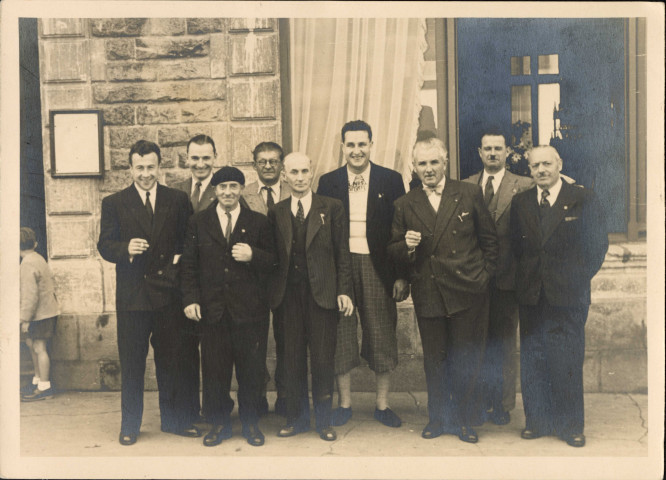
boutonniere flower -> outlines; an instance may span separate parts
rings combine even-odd
[[[325,215],[324,213],[320,213],[320,214],[322,225],[325,225]]]
[[[463,222],[463,218],[468,215],[469,215],[469,212],[463,212],[457,216],[460,222]]]

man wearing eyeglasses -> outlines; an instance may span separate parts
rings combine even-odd
[[[268,209],[280,201],[287,198],[291,195],[291,189],[287,183],[281,180],[281,173],[283,169],[284,152],[281,146],[274,142],[261,142],[253,149],[253,166],[257,173],[258,180],[247,185],[244,190],[242,198],[250,209],[267,216]],[[284,377],[280,372],[283,356],[278,338],[281,333],[280,322],[274,315],[273,320],[273,331],[276,344],[276,367],[274,376],[277,390],[277,399],[275,405],[275,412],[285,416],[283,392]],[[265,413],[269,410],[266,398],[266,385],[264,385],[262,404],[260,408],[260,413]],[[270,377],[266,366],[266,384]],[[267,337],[262,348],[267,349]]]

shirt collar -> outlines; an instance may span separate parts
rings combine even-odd
[[[561,177],[558,177],[557,182],[553,186],[548,189],[549,192],[548,199],[551,206],[554,205],[560,192],[562,185],[562,181]],[[538,191],[537,199],[540,203],[542,196],[543,188],[537,185],[537,193]]]
[[[281,182],[279,181],[274,184],[270,186],[270,187],[274,193],[277,197],[277,198],[281,198],[280,197]],[[259,179],[257,179],[258,188],[257,189],[257,193],[261,195],[263,187],[269,187],[269,186],[265,184]]]
[[[230,211],[229,214],[230,212],[232,218],[232,222],[236,222],[235,221],[238,217],[240,213],[240,204],[241,203],[237,204],[236,208]],[[226,217],[226,213],[227,213],[222,206],[218,203],[216,207],[217,212],[219,217]]]
[[[297,198],[292,195],[291,198],[291,209],[294,214],[297,210],[298,206],[298,201],[300,200],[303,207],[305,216],[307,216],[311,206],[312,200],[312,190],[310,189],[306,195],[301,198]]]
[[[370,162],[369,162],[366,168],[363,172],[360,173],[364,180],[366,185],[369,184],[369,180],[371,167]],[[349,166],[347,166],[348,180],[351,183],[358,174],[353,172],[349,169]]]
[[[506,169],[502,168],[499,172],[493,173],[488,173],[484,168],[483,175],[483,176],[481,184],[482,188],[485,187],[488,177],[493,176],[493,186],[500,184],[505,174]]]
[[[154,210],[156,202],[157,183],[158,185],[157,181],[153,186],[148,192],[150,192],[151,203],[153,207]],[[141,198],[143,203],[145,204],[146,200],[146,190],[144,190],[140,187],[134,181],[134,185]]]
[[[192,191],[193,191],[195,187],[197,182],[201,182],[200,192],[201,190],[201,192],[205,191],[210,183],[211,180],[213,175],[212,176],[212,172],[206,179],[202,180],[200,180],[194,177],[192,177]]]

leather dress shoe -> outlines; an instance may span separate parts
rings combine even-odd
[[[248,425],[243,425],[242,430],[242,436],[247,439],[247,443],[253,446],[261,446],[264,444],[265,438],[263,434],[260,430],[257,424],[250,424]]]
[[[277,434],[278,437],[290,437],[310,430],[310,424],[303,422],[296,422],[287,425],[279,430]]]
[[[572,435],[564,435],[559,437],[566,442],[570,446],[579,448],[585,446],[586,441],[584,434],[576,434]]]
[[[340,426],[344,425],[351,419],[352,415],[352,407],[345,408],[347,407],[338,407],[331,412],[331,425],[336,426]]]
[[[138,434],[124,434],[121,432],[119,436],[119,442],[121,445],[128,446],[133,445],[137,440]]]
[[[386,426],[390,427],[397,428],[401,426],[401,419],[389,408],[382,410],[376,408],[374,414],[374,418],[378,421]]]
[[[335,431],[332,427],[324,427],[326,428],[317,429],[317,431],[321,439],[327,441],[334,441],[337,439],[337,435]]]
[[[478,436],[474,430],[474,429],[468,426],[461,426],[458,433],[458,437],[463,441],[469,443],[478,443]]]
[[[224,440],[232,437],[232,430],[230,424],[215,424],[209,433],[205,435],[203,441],[203,445],[210,447],[218,445]]]
[[[521,432],[521,438],[528,440],[540,438],[541,437],[546,435],[548,434],[535,430],[533,430],[526,428]]]
[[[498,410],[494,410],[490,415],[491,421],[496,425],[505,425],[509,423],[511,419],[509,411]]]
[[[422,432],[421,436],[425,439],[433,439],[438,437],[444,433],[444,429],[441,422],[435,421],[430,421],[426,426]]]
[[[166,433],[170,433],[181,436],[191,438],[197,438],[202,436],[202,433],[200,429],[194,425],[189,426],[179,430],[175,430],[167,429],[162,428],[162,431]]]

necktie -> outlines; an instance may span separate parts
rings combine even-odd
[[[227,219],[227,223],[225,233],[225,238],[227,242],[229,242],[232,231],[232,220],[231,215],[229,212],[225,212]]]
[[[202,183],[198,181],[195,185],[195,187],[191,197],[191,201],[193,208],[194,212],[197,212],[198,209]]]
[[[493,182],[492,184],[494,177],[490,175],[487,179],[485,186],[484,193],[484,202],[486,206],[488,206],[492,199],[494,195],[494,191]]]
[[[351,185],[349,185],[349,191],[353,193],[356,192],[360,192],[365,190],[365,181],[363,176],[361,175],[356,175]]]
[[[550,203],[547,198],[549,196],[549,192],[547,189],[543,189],[541,198],[540,207],[545,208],[551,207]]]
[[[423,187],[425,192],[426,192],[427,196],[430,196],[432,194],[441,195],[443,191],[443,187],[442,185],[438,185],[435,187],[429,187],[425,186]]]
[[[304,223],[305,219],[303,206],[300,200],[298,200],[298,204],[297,213],[296,217],[298,221],[302,224]]]
[[[268,208],[272,207],[275,203],[273,197],[273,192],[272,187],[268,186],[263,186],[261,190],[265,190],[267,195],[266,198],[266,204]]]
[[[145,207],[151,224],[152,224],[153,218],[153,209],[152,204],[150,198],[150,192],[146,192],[146,196]]]

